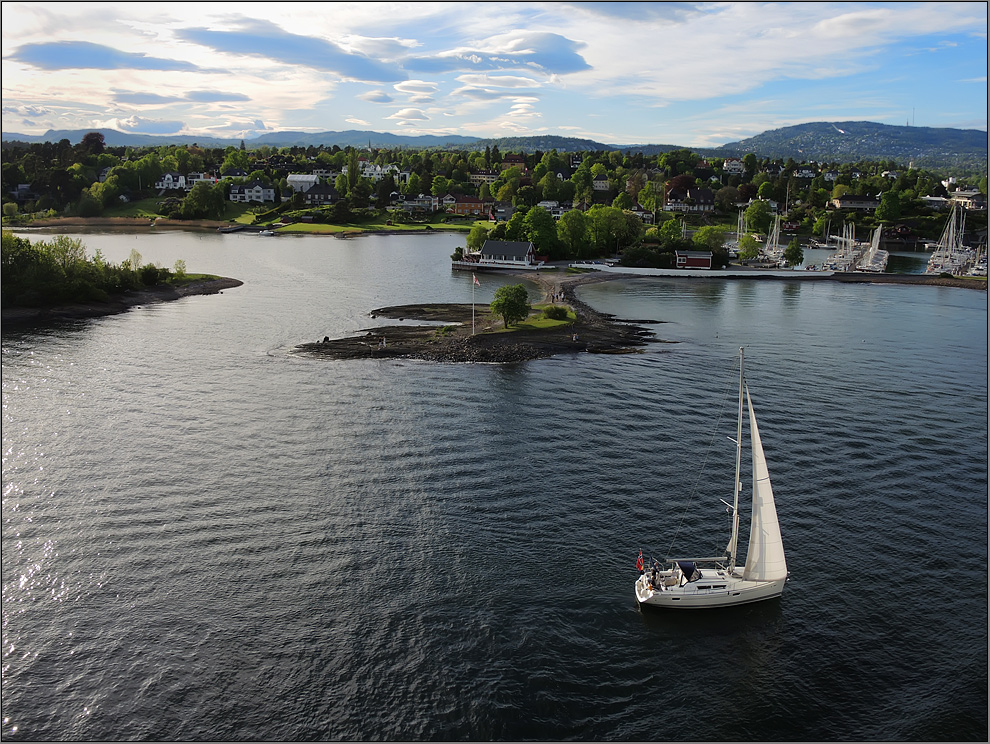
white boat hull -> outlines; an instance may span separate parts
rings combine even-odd
[[[724,588],[712,589],[697,589],[698,582],[682,586],[655,588],[651,585],[647,574],[643,574],[636,583],[636,597],[641,606],[676,609],[708,609],[741,605],[776,598],[781,596],[787,578],[771,581],[746,581],[740,578],[729,578]]]

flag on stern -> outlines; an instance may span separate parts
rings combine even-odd
[[[640,551],[636,563],[636,568],[642,573],[644,566],[642,551]]]
[[[481,286],[479,281],[477,279],[476,275],[472,274],[473,282],[474,285],[477,286]]]

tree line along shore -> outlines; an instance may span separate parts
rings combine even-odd
[[[500,152],[497,145],[475,150],[450,148],[401,149],[345,147],[200,147],[194,144],[159,147],[108,147],[99,132],[90,132],[78,143],[4,143],[3,214],[6,226],[85,225],[82,220],[125,220],[163,227],[249,226],[282,232],[349,233],[439,229],[465,230],[469,249],[484,239],[532,241],[538,253],[554,260],[619,256],[625,265],[669,268],[675,250],[699,246],[716,252],[716,264],[723,259],[719,236],[735,230],[738,210],[745,208],[748,232],[765,233],[773,212],[797,239],[826,235],[830,228],[852,223],[863,231],[883,226],[891,241],[916,246],[939,235],[946,217],[935,204],[965,191],[986,201],[986,176],[954,176],[886,161],[800,163],[748,154],[738,158],[701,156],[685,148],[650,155],[630,151],[542,152]],[[267,185],[258,201],[242,192],[248,183]],[[872,209],[842,206],[847,197],[877,202]],[[314,186],[321,190],[319,199],[312,198]]]

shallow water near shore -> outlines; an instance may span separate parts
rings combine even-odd
[[[136,248],[146,260],[242,279],[242,288],[136,309],[121,315],[3,334],[3,739],[259,739],[986,740],[987,731],[987,293],[947,288],[820,283],[618,280],[579,288],[580,299],[620,318],[655,319],[658,342],[631,356],[576,355],[507,366],[312,359],[290,353],[295,345],[370,327],[372,308],[422,302],[489,303],[496,288],[517,278],[450,272],[448,257],[463,239],[450,235],[340,239],[173,233],[159,236],[96,233],[80,237],[115,262]],[[633,596],[635,554],[714,554],[729,536],[722,498],[731,498],[737,347],[746,346],[748,376],[773,480],[791,579],[781,600],[701,616],[639,611]]]

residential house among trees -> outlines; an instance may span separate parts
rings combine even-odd
[[[334,186],[328,184],[318,183],[302,193],[305,203],[309,206],[317,206],[331,204],[335,203],[339,198],[338,194]]]
[[[831,200],[832,206],[837,209],[865,211],[876,211],[880,204],[880,200],[873,196],[845,194]]]
[[[444,199],[444,203],[448,211],[456,215],[481,215],[486,213],[488,205],[479,198],[474,196],[464,195],[447,195]],[[448,204],[448,197],[454,200],[452,204]]]
[[[262,203],[275,201],[275,193],[273,187],[258,181],[254,181],[244,186],[232,186],[229,195],[230,201],[237,202],[253,202]]]
[[[725,174],[732,175],[743,175],[745,172],[745,167],[741,159],[733,158],[726,158],[723,162],[722,169]]]
[[[155,188],[161,190],[185,190],[186,186],[186,181],[185,176],[176,172],[168,172],[163,174],[159,180],[154,185]]]
[[[314,175],[297,173],[291,173],[286,177],[287,185],[296,193],[304,193],[308,191],[319,183],[319,177]]]
[[[501,169],[506,170],[512,167],[519,167],[524,174],[528,169],[526,163],[525,156],[520,153],[510,153],[505,155],[501,164]]]
[[[489,220],[492,222],[508,222],[514,213],[515,209],[511,202],[494,202],[489,209]]]
[[[469,174],[469,182],[475,186],[479,186],[483,183],[492,184],[497,180],[499,175],[497,172],[489,170],[479,170]]]
[[[709,189],[692,187],[687,189],[673,188],[666,195],[666,209],[671,211],[692,212],[709,212],[714,211],[715,202],[713,192]]]

